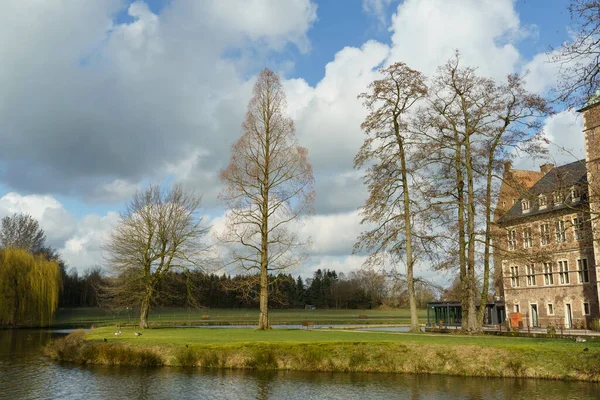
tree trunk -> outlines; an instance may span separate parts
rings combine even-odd
[[[260,280],[260,313],[258,329],[263,330],[271,329],[268,314],[268,271],[266,267],[261,269]]]
[[[140,312],[139,327],[142,329],[148,329],[149,327],[148,322],[148,318],[152,293],[152,289],[149,289],[146,295],[143,299],[141,303]]]
[[[483,282],[481,296],[481,303],[478,315],[478,324],[481,329],[483,327],[485,312],[485,305],[487,302],[487,296],[489,289],[490,261],[491,255],[491,217],[492,185],[493,165],[495,149],[499,141],[500,136],[498,136],[491,148],[487,166],[485,208],[486,213],[484,247],[484,261]]]
[[[269,261],[268,257],[269,253],[269,200],[269,187],[270,183],[269,179],[270,167],[270,131],[268,119],[265,125],[265,153],[263,187],[262,205],[261,246],[260,284],[260,312],[258,330],[266,330],[271,328],[268,316],[268,302],[269,292],[268,281]],[[269,101],[269,97],[267,94],[267,110],[270,106]]]
[[[468,237],[467,264],[469,296],[468,307],[469,307],[468,324],[467,330],[471,332],[480,330],[477,322],[476,299],[475,255],[475,205],[474,182],[472,161],[471,152],[470,134],[467,133],[465,144],[465,163],[467,175],[467,231]]]
[[[467,280],[466,257],[465,229],[464,212],[465,205],[464,200],[464,179],[462,169],[462,152],[461,150],[462,144],[456,133],[455,135],[455,144],[456,148],[455,159],[456,184],[458,208],[457,213],[457,223],[459,250],[459,275],[461,286],[461,307],[462,311],[461,322],[461,326],[463,330],[467,330],[468,326],[469,306],[469,296]]]
[[[407,176],[406,157],[404,146],[404,140],[399,132],[399,125],[395,116],[394,126],[399,149],[399,153],[401,164],[401,168],[403,192],[403,211],[406,246],[407,284],[408,284],[409,304],[411,320],[411,331],[416,332],[420,331],[419,321],[417,311],[414,286],[414,262],[412,244],[412,227],[410,207],[410,201],[409,188]]]

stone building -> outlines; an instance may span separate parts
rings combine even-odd
[[[600,99],[581,108],[584,122],[585,159],[557,167],[550,164],[541,165],[539,172],[513,170],[510,162],[506,164],[496,215],[494,266],[497,271],[501,271],[497,284],[504,296],[507,313],[520,312],[526,325],[545,327],[549,326],[580,327],[600,317],[599,284],[600,267],[596,260],[600,260],[599,202],[600,184]]]

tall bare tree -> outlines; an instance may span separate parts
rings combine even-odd
[[[109,267],[115,275],[112,284],[106,288],[106,294],[109,300],[121,305],[140,307],[139,327],[143,329],[148,328],[148,316],[152,301],[159,295],[158,285],[168,272],[176,269],[185,273],[196,267],[201,267],[206,260],[206,252],[208,248],[203,239],[208,230],[199,214],[201,202],[201,198],[177,185],[165,192],[158,186],[152,186],[135,194],[112,233],[105,247]]]
[[[268,313],[269,301],[269,271],[281,270],[293,267],[300,264],[304,242],[286,226],[303,215],[312,213],[314,198],[314,180],[306,149],[297,144],[293,122],[286,114],[286,98],[278,76],[271,70],[265,69],[260,74],[254,87],[253,96],[249,103],[246,118],[242,126],[243,134],[231,147],[231,162],[221,173],[221,179],[225,186],[220,194],[221,201],[227,208],[227,228],[219,239],[231,245],[231,263],[238,265],[246,273],[260,275],[260,306],[259,329],[270,329]]]
[[[382,257],[382,253],[389,253],[393,258],[398,258],[404,262],[406,269],[412,330],[419,331],[419,325],[414,286],[414,268],[415,262],[413,236],[415,215],[418,211],[411,188],[411,175],[414,171],[415,163],[411,163],[410,157],[412,144],[407,115],[412,106],[428,94],[424,76],[419,72],[410,68],[405,63],[396,63],[378,70],[382,78],[374,81],[368,86],[369,91],[360,95],[369,113],[361,126],[367,137],[355,158],[355,168],[369,165],[364,178],[369,190],[369,196],[362,210],[362,223],[373,224],[374,228],[360,235],[357,247],[366,249],[372,253],[369,261],[383,262],[387,257]]]
[[[558,49],[552,53],[552,61],[559,65],[559,81],[555,89],[559,100],[567,102],[570,106],[581,107],[593,96],[600,87],[600,0],[570,0],[568,8],[571,19],[570,31],[572,32],[572,40],[566,42]]]
[[[44,231],[39,226],[38,221],[28,214],[20,213],[16,213],[11,216],[7,216],[2,219],[2,226],[0,232],[0,246],[3,248],[9,248],[22,249],[34,254],[41,252],[45,245],[46,236]]]
[[[542,98],[524,91],[521,79],[516,76],[509,76],[506,84],[497,84],[494,80],[477,75],[475,68],[461,67],[459,53],[439,69],[430,91],[429,104],[421,109],[418,120],[420,132],[425,136],[426,151],[439,161],[436,166],[436,188],[438,195],[455,216],[448,225],[454,233],[452,247],[459,251],[448,253],[456,257],[451,260],[458,262],[462,296],[463,330],[476,331],[481,329],[484,308],[489,288],[492,248],[493,175],[515,146],[536,153],[541,150],[535,139],[541,128],[540,118],[548,114],[549,109]],[[482,291],[477,299],[476,261],[483,244],[483,276]],[[479,314],[475,311],[478,301],[482,303]]]

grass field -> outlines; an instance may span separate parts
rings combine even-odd
[[[299,310],[270,310],[270,320],[273,325],[284,324],[300,324],[303,320],[312,321],[318,324],[409,324],[410,320],[409,311],[404,309],[396,310],[352,310],[318,309],[313,311]],[[216,309],[190,310],[178,308],[157,308],[150,311],[149,323],[154,326],[167,325],[226,325],[257,324],[259,313],[258,309]],[[57,310],[56,316],[52,326],[57,327],[82,327],[123,324],[134,324],[137,320],[137,312],[131,311],[112,312],[99,308],[67,308]],[[419,315],[423,323],[426,316],[426,310],[419,310]],[[367,319],[359,319],[360,314],[367,315]],[[206,315],[209,319],[202,319]]]
[[[207,368],[239,368],[326,371],[389,372],[429,373],[468,376],[495,377],[519,377],[600,381],[600,342],[577,343],[573,340],[555,339],[501,337],[482,335],[417,334],[326,329],[302,330],[279,329],[267,331],[243,328],[220,328],[208,329],[186,328],[158,328],[142,331],[142,336],[136,338],[133,326],[123,326],[121,335],[115,336],[115,325],[91,330],[85,334],[81,331],[55,342],[47,347],[46,354],[56,359],[76,362],[115,365],[166,366],[189,366]]]

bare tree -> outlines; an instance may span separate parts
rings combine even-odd
[[[565,101],[571,106],[580,107],[590,99],[600,87],[600,0],[570,0],[568,8],[571,19],[570,29],[573,34],[573,39],[564,43],[559,49],[552,53],[552,61],[559,65],[559,83],[555,89],[559,100]]]
[[[113,303],[128,306],[140,307],[139,327],[143,329],[148,328],[148,316],[152,301],[159,295],[158,285],[168,272],[177,269],[186,273],[206,262],[206,252],[208,248],[203,239],[208,230],[199,214],[201,198],[183,189],[180,185],[176,185],[170,190],[164,191],[158,186],[152,186],[135,194],[112,233],[105,247],[109,267],[115,275],[113,283],[106,288],[106,294]]]
[[[370,83],[369,91],[360,95],[369,113],[361,126],[367,136],[355,159],[355,168],[369,165],[364,178],[369,190],[369,196],[362,210],[362,223],[373,224],[374,228],[360,235],[357,247],[366,249],[372,253],[370,261],[383,261],[387,257],[380,257],[383,252],[405,261],[411,319],[411,330],[419,331],[419,325],[414,287],[414,267],[415,263],[413,238],[415,226],[413,222],[418,211],[411,188],[411,175],[414,171],[415,163],[410,159],[412,146],[407,115],[412,106],[428,94],[424,76],[419,72],[410,68],[405,63],[396,63],[378,70],[383,78]]]
[[[260,273],[260,306],[259,329],[269,329],[268,305],[269,299],[269,271],[282,270],[296,266],[301,262],[304,244],[296,234],[286,226],[303,215],[312,213],[314,198],[314,179],[306,148],[300,147],[297,143],[293,121],[286,116],[286,98],[278,77],[272,70],[265,69],[260,74],[254,87],[253,96],[249,103],[242,136],[232,145],[230,162],[227,168],[221,172],[221,179],[225,186],[220,195],[220,199],[227,208],[227,229],[219,238],[230,245],[231,261],[248,274]]]
[[[449,252],[453,261],[458,261],[461,287],[463,316],[463,329],[467,331],[480,331],[483,318],[483,305],[487,299],[491,262],[492,238],[493,180],[494,173],[515,146],[531,151],[537,148],[535,139],[541,128],[540,119],[550,111],[542,98],[526,92],[519,77],[510,75],[506,84],[500,85],[488,78],[477,76],[475,69],[461,66],[458,54],[439,69],[430,91],[429,104],[421,110],[418,120],[421,133],[425,136],[426,151],[439,161],[434,172],[437,176],[435,190],[440,204],[444,202],[448,210],[456,216],[447,223],[453,240],[451,246],[459,250]],[[476,274],[477,253],[483,244],[483,277],[480,313],[476,312],[478,292]]]
[[[38,221],[28,214],[20,213],[16,213],[11,216],[7,216],[2,219],[2,227],[0,231],[0,246],[5,249],[9,248],[22,249],[34,254],[40,253],[45,245],[46,236],[44,231],[39,226]]]

